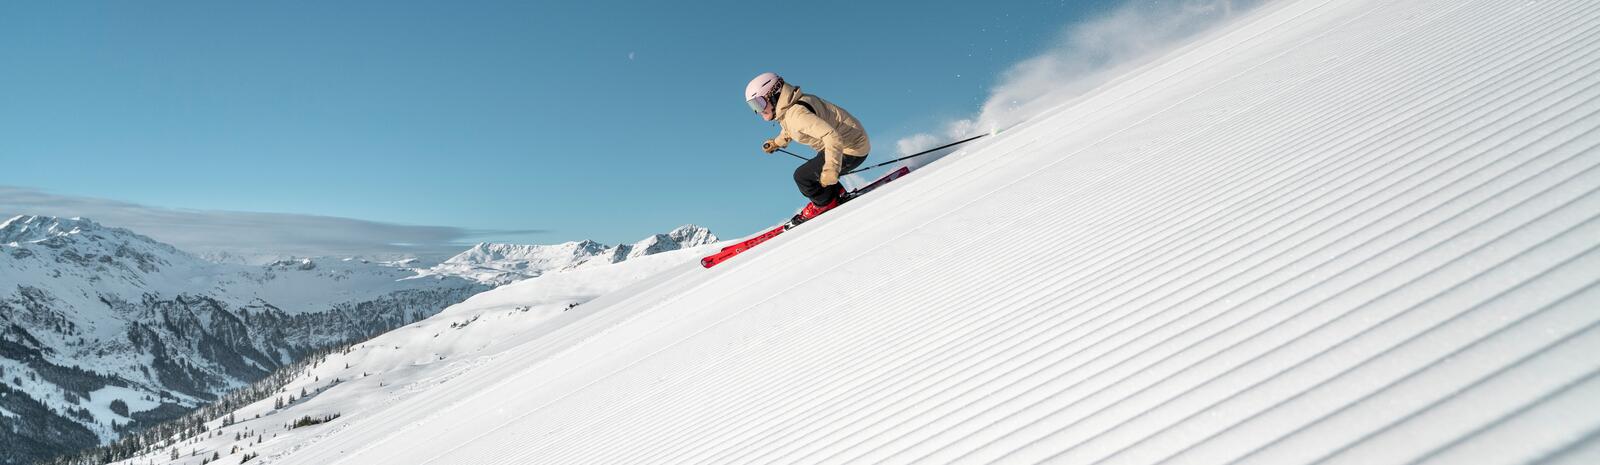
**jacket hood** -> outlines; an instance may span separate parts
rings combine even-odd
[[[784,83],[780,91],[776,104],[774,120],[781,120],[784,114],[799,98],[802,94],[799,87],[788,83]]]

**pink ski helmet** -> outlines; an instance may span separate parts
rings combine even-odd
[[[766,121],[772,121],[775,117],[775,106],[777,97],[782,88],[784,81],[781,77],[771,71],[759,75],[750,81],[745,90],[744,97],[749,107]]]

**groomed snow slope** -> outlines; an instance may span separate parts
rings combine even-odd
[[[1600,288],[1600,149],[1600,1],[1305,0],[1273,3],[1082,98],[933,165],[710,271],[686,265],[639,287],[588,303],[591,315],[389,409],[335,422],[307,448],[266,461],[285,463],[898,463],[907,462],[1214,463],[1501,463],[1540,460],[1595,463],[1600,452]]]

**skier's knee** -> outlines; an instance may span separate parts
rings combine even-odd
[[[794,180],[797,186],[804,192],[808,193],[814,189],[814,185],[821,184],[816,174],[811,172],[803,166],[796,169],[794,173]]]

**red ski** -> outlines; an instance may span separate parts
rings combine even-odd
[[[717,253],[701,259],[702,267],[709,268],[729,259],[736,255],[772,238],[782,233],[790,227],[789,221],[754,237],[733,245],[727,246]]]
[[[709,268],[728,260],[737,255],[773,238],[798,225],[794,220],[790,220],[769,230],[751,238],[723,248],[718,253],[702,258],[701,262],[703,267]],[[909,167],[900,167],[866,186],[853,191],[848,195],[851,199],[855,198],[909,173]]]

